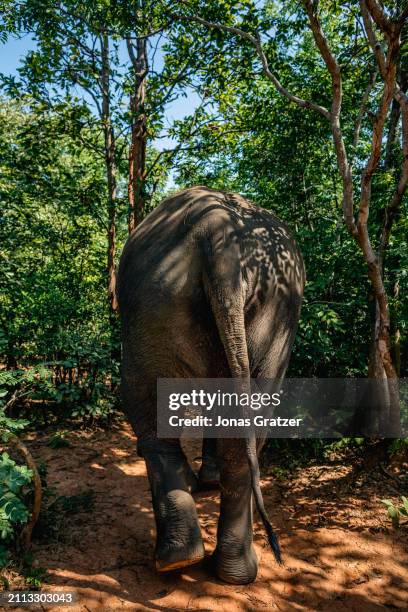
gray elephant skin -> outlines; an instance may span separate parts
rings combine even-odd
[[[255,205],[239,195],[197,186],[178,193],[166,199],[146,217],[128,239],[120,261],[117,288],[122,328],[122,397],[124,409],[138,439],[138,453],[145,459],[151,491],[157,531],[155,557],[157,571],[163,572],[196,563],[205,556],[195,503],[191,494],[197,486],[197,479],[190,467],[177,439],[158,439],[156,424],[156,387],[158,378],[236,378],[244,381],[252,377],[282,379],[287,367],[299,317],[305,279],[303,259],[285,224],[270,212]],[[257,456],[263,440],[242,439],[204,440],[203,463],[199,476],[202,486],[219,479],[221,495],[216,548],[212,556],[215,574],[224,581],[235,584],[249,583],[257,577],[257,559],[253,547],[252,498],[256,503],[276,557],[280,561],[279,547],[263,505]]]

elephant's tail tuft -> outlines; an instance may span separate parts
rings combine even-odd
[[[268,540],[276,560],[281,565],[283,564],[280,547],[279,543],[264,505],[263,497],[260,486],[260,473],[256,447],[256,440],[255,435],[253,432],[246,440],[247,457],[250,470],[252,490],[258,512],[261,517],[264,527],[266,531]]]

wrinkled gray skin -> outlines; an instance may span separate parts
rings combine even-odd
[[[177,440],[159,440],[156,434],[156,382],[159,377],[217,378],[230,377],[246,379],[250,376],[281,379],[287,366],[299,316],[305,278],[302,257],[286,226],[271,213],[257,207],[240,196],[202,187],[194,187],[172,196],[151,212],[130,237],[123,251],[118,277],[118,294],[122,325],[123,358],[122,371],[122,391],[124,408],[138,438],[138,452],[145,458],[151,490],[157,529],[156,566],[159,571],[166,571],[197,562],[205,555],[194,501],[190,493],[196,487],[195,478]],[[252,489],[246,441],[229,439],[206,444],[201,475],[203,481],[215,481],[217,463],[220,473],[221,505],[214,562],[217,575],[229,583],[242,584],[254,581],[257,571],[257,561],[252,544]]]

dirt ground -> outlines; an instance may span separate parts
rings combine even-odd
[[[157,575],[153,566],[154,523],[144,462],[135,453],[135,439],[129,427],[125,424],[108,431],[69,433],[70,447],[51,449],[43,438],[31,441],[30,447],[36,459],[46,465],[48,486],[66,498],[92,492],[93,502],[75,512],[53,517],[58,525],[49,541],[44,537],[34,543],[34,554],[38,564],[48,569],[48,577],[43,589],[76,591],[78,598],[74,608],[54,607],[55,610],[161,610],[167,612],[185,610],[331,610],[375,611],[387,609],[408,609],[408,579],[407,528],[394,534],[380,500],[385,497],[397,499],[399,490],[394,478],[378,470],[363,478],[352,474],[353,466],[344,463],[298,468],[292,475],[276,478],[263,469],[263,489],[266,505],[280,538],[285,564],[282,568],[275,563],[259,522],[255,526],[255,547],[260,563],[258,578],[252,585],[233,586],[222,583],[212,575],[208,559],[199,565],[167,575]],[[215,547],[218,506],[218,492],[195,494],[207,555]],[[190,460],[200,452],[193,446],[189,450]]]

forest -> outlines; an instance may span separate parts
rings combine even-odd
[[[169,2],[165,0],[0,0],[0,263],[0,437],[0,579],[4,589],[76,590],[85,609],[224,609],[374,610],[405,607],[408,475],[408,445],[397,426],[400,410],[407,409],[396,391],[396,380],[408,377],[408,3],[404,0],[262,0],[190,0]],[[287,222],[304,258],[307,277],[299,325],[287,373],[290,378],[372,378],[384,381],[380,403],[394,427],[393,439],[268,440],[261,457],[264,497],[283,534],[288,522],[292,531],[282,538],[288,561],[287,567],[274,569],[259,529],[254,539],[263,559],[261,580],[245,590],[210,582],[205,567],[171,577],[156,576],[145,558],[150,558],[153,521],[143,463],[136,455],[133,435],[122,414],[120,391],[121,339],[115,286],[118,261],[127,238],[164,198],[194,184],[239,193]],[[215,539],[214,522],[218,499],[213,491],[199,501],[210,545]],[[6,69],[15,41],[23,42],[15,71]]]

